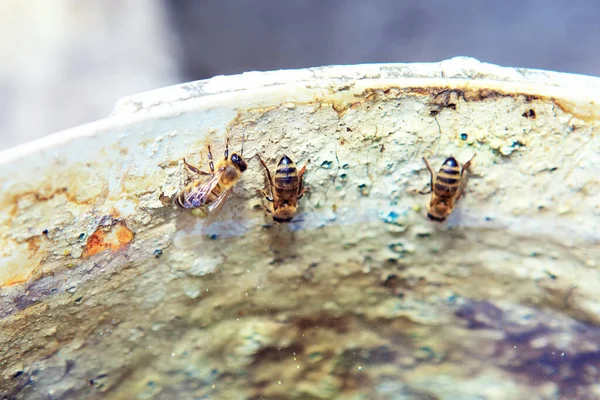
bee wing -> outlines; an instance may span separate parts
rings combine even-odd
[[[206,227],[213,223],[221,211],[229,196],[233,191],[230,189],[221,193],[215,200],[208,208],[208,214],[205,220],[204,225]]]
[[[212,191],[218,184],[221,178],[222,172],[219,171],[214,175],[207,181],[199,185],[195,188],[189,192],[185,198],[185,204],[189,204],[191,208],[199,207],[203,206],[206,202],[208,196]]]

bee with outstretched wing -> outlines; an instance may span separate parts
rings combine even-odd
[[[208,154],[210,173],[202,171],[196,167],[183,160],[185,166],[188,170],[197,175],[197,179],[187,184],[176,196],[174,200],[175,204],[181,208],[188,209],[196,209],[204,211],[207,215],[205,225],[210,225],[217,217],[230,194],[234,186],[240,179],[242,174],[247,168],[247,164],[241,155],[234,153],[229,158],[229,138],[227,138],[224,155],[224,159],[218,162],[215,170],[215,166],[213,163],[210,145],[208,147]]]

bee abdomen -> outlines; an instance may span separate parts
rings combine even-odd
[[[277,167],[274,180],[274,184],[276,188],[284,189],[292,189],[298,186],[298,172],[295,163],[288,157],[285,154],[281,159]]]
[[[297,184],[298,179],[297,175],[290,175],[276,174],[274,181],[275,185],[278,186],[287,186],[295,184]]]
[[[176,195],[176,196],[174,200],[176,206],[180,207],[181,208],[186,208],[184,204],[184,200],[183,199],[185,195],[186,194],[182,191]]]
[[[458,189],[459,185],[459,179],[447,178],[439,175],[436,179],[434,186],[434,191],[439,195],[453,194]],[[447,182],[451,180],[453,182]]]
[[[445,176],[438,176],[438,178],[437,179],[442,183],[451,185],[457,183],[459,180],[459,178],[453,178]]]
[[[278,167],[282,165],[292,165],[292,167],[294,163],[293,162],[287,155],[283,155],[278,164]]]
[[[446,166],[452,168],[452,169],[457,168],[459,167],[458,163],[454,157],[449,157],[444,161],[443,166]]]
[[[452,195],[456,190],[456,188],[455,188],[438,183],[437,182],[434,186],[434,193],[440,197],[447,197]]]
[[[457,190],[460,184],[460,169],[456,161],[453,157],[449,157],[444,163],[440,169],[435,179],[434,192],[440,196],[452,196]]]
[[[298,173],[297,172],[297,170],[295,166],[285,166],[280,168],[279,167],[276,171],[276,174],[290,175]]]
[[[189,184],[176,195],[175,200],[175,204],[180,207],[186,209],[202,207],[215,201],[222,191],[221,185],[217,184],[206,196],[199,196],[196,190],[203,182],[201,181],[197,181]]]

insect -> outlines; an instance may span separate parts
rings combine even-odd
[[[467,176],[463,177],[464,172],[470,167],[472,161],[476,154],[471,159],[464,164],[461,169],[455,158],[451,156],[445,160],[436,175],[425,157],[423,159],[430,173],[430,187],[428,192],[422,191],[418,193],[425,194],[432,193],[431,199],[428,205],[428,218],[434,221],[442,222],[451,214],[457,202],[461,196],[465,188],[467,181]]]
[[[187,184],[176,196],[174,201],[177,206],[186,209],[198,209],[202,211],[206,210],[207,218],[204,225],[209,225],[215,220],[232,191],[233,186],[240,180],[242,174],[247,168],[247,164],[241,155],[234,153],[229,158],[229,138],[227,137],[223,160],[219,161],[216,166],[216,172],[213,162],[210,145],[208,145],[208,154],[210,173],[202,171],[196,167],[186,162],[185,157],[183,160],[185,167],[192,172],[199,176],[197,179]]]
[[[263,194],[268,201],[272,203],[272,209],[267,209],[268,212],[272,213],[274,221],[279,222],[290,222],[295,215],[298,207],[298,200],[301,199],[306,191],[303,184],[303,175],[306,169],[306,164],[298,171],[295,163],[287,156],[283,155],[279,162],[273,179],[269,170],[266,164],[258,154],[256,155],[266,171],[269,182],[271,196],[262,190]]]

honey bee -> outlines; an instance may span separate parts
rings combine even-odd
[[[463,177],[464,172],[470,167],[472,161],[476,154],[460,168],[458,163],[454,157],[447,157],[436,175],[425,157],[423,159],[430,173],[430,187],[428,192],[422,191],[418,193],[425,194],[432,193],[431,199],[428,205],[428,218],[434,221],[443,222],[452,212],[457,202],[461,196],[465,188],[467,181],[467,176]]]
[[[224,159],[218,162],[216,166],[216,171],[213,163],[210,145],[208,145],[208,154],[210,173],[202,171],[196,167],[187,163],[184,157],[183,162],[186,168],[197,175],[199,177],[185,186],[176,196],[174,201],[177,206],[186,209],[197,209],[203,211],[206,209],[207,218],[204,225],[209,225],[215,220],[232,191],[233,186],[240,180],[242,174],[247,168],[247,164],[241,155],[234,153],[229,158],[229,138],[227,138],[224,154]]]
[[[263,194],[268,201],[272,203],[272,209],[266,210],[273,215],[273,220],[277,222],[290,222],[295,215],[298,207],[298,200],[301,199],[306,191],[303,184],[303,175],[306,169],[306,164],[298,171],[295,163],[287,156],[283,155],[279,162],[273,179],[269,170],[266,164],[258,154],[256,155],[266,171],[269,182],[271,197],[266,192],[262,191]]]

